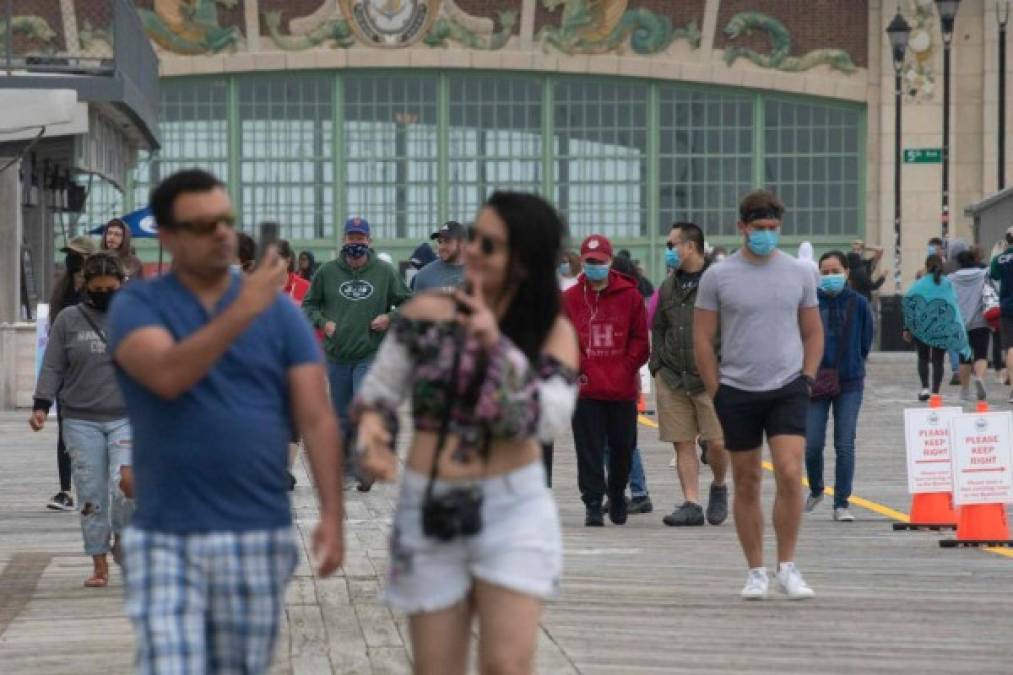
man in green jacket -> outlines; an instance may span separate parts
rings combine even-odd
[[[710,488],[706,519],[712,526],[724,522],[728,515],[726,478],[728,458],[723,445],[723,432],[712,401],[706,392],[695,362],[693,340],[693,316],[699,282],[708,265],[704,255],[704,237],[700,228],[692,223],[674,223],[669,235],[666,254],[667,264],[676,269],[662,284],[652,327],[652,350],[649,366],[656,383],[660,441],[674,443],[677,470],[685,501],[662,520],[668,526],[699,526],[704,524],[705,516],[699,497],[699,462],[696,452],[696,438],[707,444],[707,457],[715,478]]]
[[[344,244],[337,259],[323,264],[314,277],[302,304],[303,309],[312,324],[323,331],[331,396],[345,439],[345,457],[349,459],[351,431],[348,419],[348,408],[368,370],[391,321],[392,310],[411,297],[411,292],[391,265],[378,260],[370,248],[371,240],[369,223],[364,218],[352,217],[344,225]]]

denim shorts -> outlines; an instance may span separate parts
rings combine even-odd
[[[482,513],[483,527],[477,535],[445,542],[426,537],[422,530],[422,505],[428,476],[406,469],[390,540],[391,560],[385,599],[391,607],[409,614],[438,611],[454,605],[469,595],[475,579],[540,599],[551,599],[558,591],[562,570],[561,533],[557,509],[551,493],[546,486],[544,465],[539,461],[511,472],[475,481],[481,487],[483,495]],[[469,485],[474,482],[438,481],[433,492],[438,495],[458,486]]]

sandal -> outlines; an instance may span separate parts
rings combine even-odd
[[[88,588],[105,588],[108,584],[108,578],[103,576],[93,575],[84,582],[84,586]]]

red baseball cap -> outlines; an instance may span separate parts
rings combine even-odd
[[[581,259],[589,259],[599,263],[607,263],[613,256],[613,250],[610,241],[604,236],[595,234],[587,237],[581,245],[580,250],[580,255]]]

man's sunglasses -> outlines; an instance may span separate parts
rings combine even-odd
[[[493,255],[498,245],[497,241],[483,234],[479,233],[475,226],[468,227],[468,241],[473,243],[478,241],[481,253],[487,257]]]
[[[176,221],[174,224],[176,228],[184,230],[199,236],[204,236],[212,234],[217,228],[219,224],[224,224],[226,227],[233,228],[235,224],[235,215],[231,213],[227,213],[219,216],[201,220],[187,221]]]

